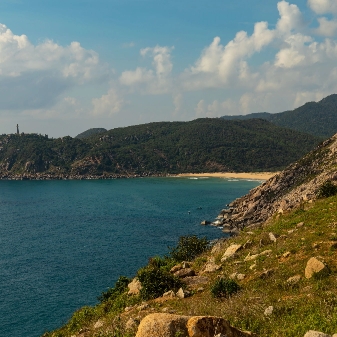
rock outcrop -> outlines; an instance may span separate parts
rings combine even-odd
[[[247,195],[237,199],[230,204],[228,209],[222,210],[219,216],[224,232],[230,235],[236,235],[236,231],[247,227],[255,230],[277,212],[282,213],[300,207],[303,202],[315,199],[319,188],[325,181],[329,180],[333,182],[337,182],[337,134],[332,137],[321,144],[314,150],[303,157],[303,158],[289,166],[284,170],[250,191]],[[272,238],[273,241],[278,238]]]
[[[140,324],[137,332],[136,337],[175,337],[178,335],[181,337],[213,337],[219,334],[222,334],[226,336],[237,337],[242,337],[255,336],[251,333],[242,331],[231,326],[228,321],[220,317],[204,316],[184,316],[161,313],[154,314],[150,314],[143,319]]]

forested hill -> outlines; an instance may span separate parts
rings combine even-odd
[[[265,112],[234,116],[224,116],[220,118],[230,120],[236,119],[240,119],[263,118],[278,126],[285,127],[299,131],[326,138],[333,136],[336,132],[337,128],[337,95],[333,94],[325,98],[318,102],[309,102],[298,108],[293,110],[272,114]]]
[[[83,139],[77,139],[69,137],[54,139],[36,135],[0,135],[0,171],[1,177],[17,175],[32,177],[38,173],[48,175],[52,178],[69,176],[74,177],[93,175],[117,176],[140,175],[148,175],[189,172],[244,171],[268,171],[279,170],[299,158],[312,149],[322,139],[309,135],[276,126],[262,119],[244,120],[229,120],[205,118],[187,122],[163,122],[146,124],[115,129]]]
[[[81,139],[89,137],[92,135],[97,134],[101,132],[105,132],[108,131],[104,128],[91,128],[77,135],[75,138]]]

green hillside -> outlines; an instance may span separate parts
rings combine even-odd
[[[261,119],[256,119],[244,121],[236,120],[230,121],[219,119],[204,118],[188,122],[165,122],[153,123],[114,129],[82,139],[67,137],[52,139],[36,135],[11,135],[0,136],[0,174],[31,174],[42,173],[52,175],[114,175],[147,175],[190,172],[243,171],[269,171],[278,170],[293,162],[312,149],[319,142],[320,138],[288,129],[278,127]]]
[[[240,119],[263,118],[278,126],[285,127],[295,130],[326,138],[330,137],[337,132],[337,95],[333,94],[325,98],[318,102],[309,102],[298,108],[293,110],[272,114],[266,112],[249,114],[248,115],[226,116],[220,118],[230,120],[236,119]]]
[[[91,136],[92,135],[102,132],[106,132],[107,130],[104,128],[91,128],[81,133],[76,136],[75,137],[75,138],[80,139],[86,138]]]

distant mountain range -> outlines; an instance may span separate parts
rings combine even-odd
[[[223,119],[230,120],[239,119],[244,120],[254,118],[262,118],[276,125],[307,133],[324,138],[328,138],[337,133],[337,95],[333,94],[325,98],[318,102],[309,102],[298,108],[293,110],[273,114],[265,112],[255,113],[246,115],[226,116],[220,117]]]
[[[261,119],[241,120],[228,120],[216,118],[204,118],[188,122],[160,122],[113,129],[109,131],[97,133],[82,139],[67,137],[55,139],[37,135],[9,135],[0,136],[0,177],[21,176],[33,178],[38,174],[44,174],[49,178],[103,176],[157,175],[170,173],[232,171],[272,171],[279,170],[296,160],[315,147],[321,138],[296,131],[276,126],[269,122]]]

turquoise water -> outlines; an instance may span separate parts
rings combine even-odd
[[[202,220],[213,220],[225,205],[261,183],[260,181],[213,178],[206,179],[176,178],[146,178],[114,180],[60,181],[0,181],[0,293],[2,297],[0,304],[0,337],[36,337],[65,323],[74,311],[84,305],[93,305],[97,303],[96,297],[108,287],[112,287],[120,274],[133,277],[139,267],[146,264],[150,256],[166,254],[168,245],[173,246],[181,235],[194,234],[214,239],[223,236],[219,228],[199,226]]]

